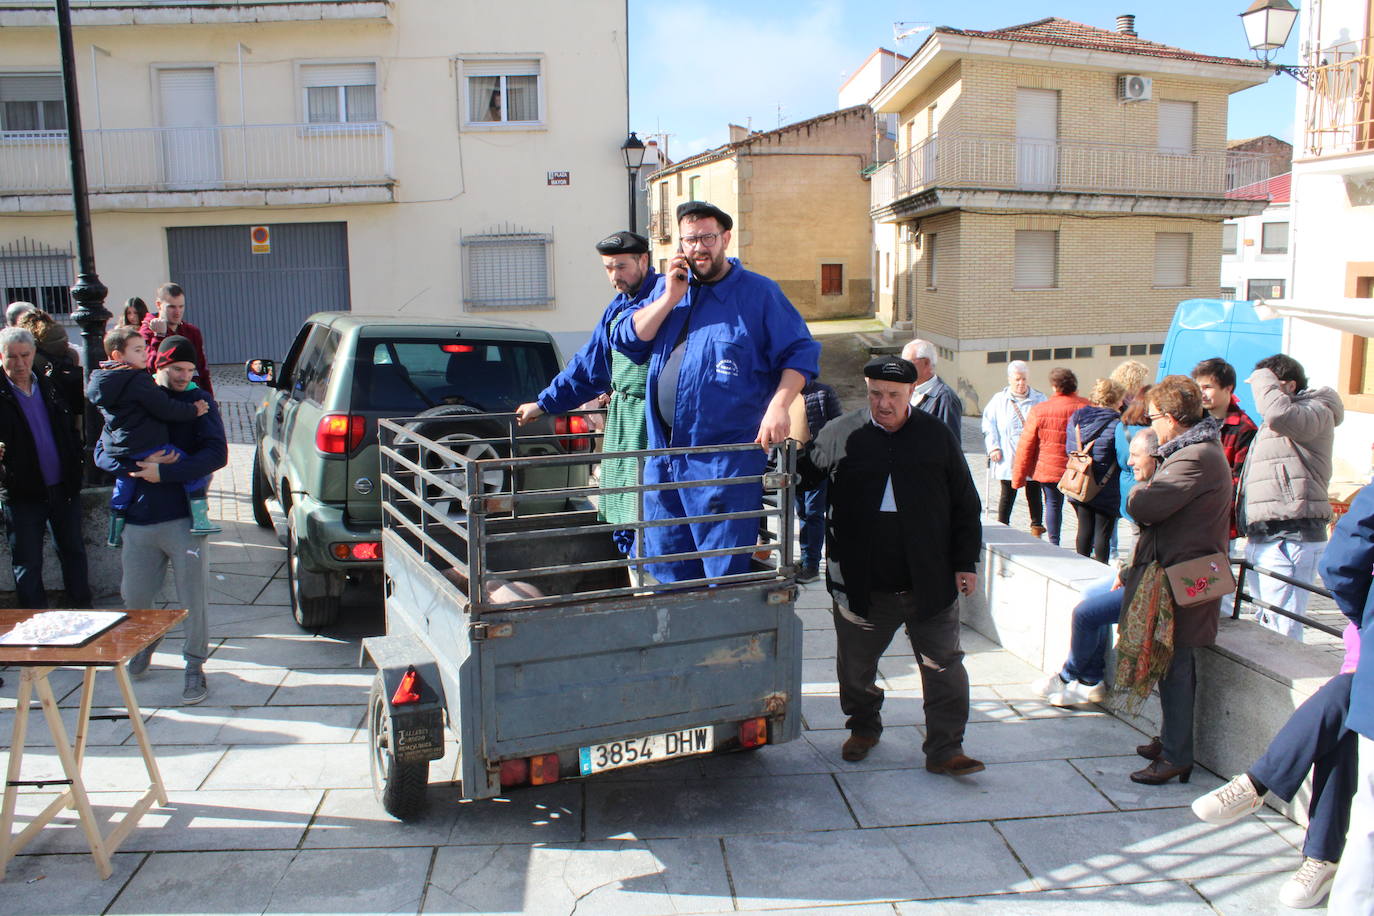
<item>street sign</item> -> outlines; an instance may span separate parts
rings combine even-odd
[[[268,226],[251,226],[250,231],[251,251],[254,255],[270,253],[271,248],[270,237],[270,232]]]
[[[549,171],[547,174],[547,186],[570,186],[570,172],[566,171]]]

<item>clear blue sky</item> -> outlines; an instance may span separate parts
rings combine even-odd
[[[1093,0],[980,0],[958,4],[877,0],[688,0],[629,0],[631,129],[643,137],[659,131],[669,133],[669,154],[676,160],[727,141],[727,123],[770,129],[786,124],[836,109],[838,85],[878,46],[912,53],[923,36],[894,45],[893,22],[928,22],[962,28],[993,29],[1053,16],[1113,30],[1117,13],[1136,13],[1136,29],[1142,38],[1209,54],[1251,59],[1238,16],[1249,0],[1153,0],[1149,4]],[[1231,96],[1227,137],[1238,138],[1269,134],[1291,141],[1295,95],[1293,79],[1277,74],[1266,84]],[[1278,56],[1278,62],[1296,63],[1297,27],[1286,48]]]

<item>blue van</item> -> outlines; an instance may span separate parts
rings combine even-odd
[[[1243,383],[1259,360],[1282,351],[1284,323],[1282,319],[1261,320],[1256,314],[1253,302],[1215,299],[1190,299],[1179,303],[1168,331],[1156,380],[1171,374],[1190,375],[1192,369],[1200,360],[1220,356],[1235,367],[1238,379],[1235,392],[1243,409],[1258,423],[1260,419],[1249,386]]]

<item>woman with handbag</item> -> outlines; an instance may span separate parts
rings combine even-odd
[[[1076,410],[1069,418],[1066,453],[1071,463],[1076,460],[1086,461],[1089,487],[1077,495],[1087,498],[1074,498],[1075,493],[1068,493],[1077,518],[1076,550],[1080,555],[1090,556],[1104,564],[1108,561],[1112,536],[1120,509],[1119,469],[1116,450],[1116,431],[1121,422],[1119,409],[1124,397],[1124,388],[1109,378],[1098,378],[1089,397],[1090,404]]]
[[[1047,533],[1050,543],[1059,545],[1062,523],[1063,495],[1056,487],[1064,473],[1067,459],[1065,449],[1066,431],[1071,413],[1090,402],[1077,394],[1077,378],[1071,369],[1056,366],[1048,375],[1053,395],[1046,400],[1032,407],[1028,413],[1013,460],[1011,487],[1018,489],[1031,483],[1039,483],[1044,497],[1044,530],[1031,529],[1033,534]]]

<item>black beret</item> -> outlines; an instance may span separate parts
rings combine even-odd
[[[197,354],[191,341],[185,337],[174,335],[164,339],[158,347],[158,357],[156,363],[158,368],[174,362],[189,362],[193,364],[197,364]]]
[[[649,252],[649,239],[629,231],[622,231],[613,234],[599,241],[595,246],[598,252],[603,255],[628,254],[643,254]]]
[[[724,231],[730,231],[733,226],[733,220],[729,215],[719,208],[705,201],[688,201],[679,205],[676,211],[676,217],[679,222],[686,216],[705,217],[713,217]]]
[[[875,357],[864,365],[864,376],[871,379],[903,383],[916,383],[918,374],[915,366],[909,361],[900,357],[888,355]]]

